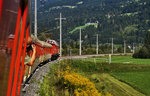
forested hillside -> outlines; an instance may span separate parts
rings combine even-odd
[[[86,27],[82,30],[82,34],[83,44],[95,44],[95,39],[94,35],[98,33],[100,37],[99,42],[102,43],[106,43],[111,42],[111,38],[113,37],[116,44],[122,44],[125,39],[128,44],[137,43],[143,43],[144,41],[145,36],[147,32],[150,28],[150,1],[148,0],[60,0],[62,1],[58,1],[51,3],[46,4],[46,5],[38,10],[38,28],[39,34],[43,32],[45,33],[52,38],[59,40],[59,20],[55,20],[55,18],[58,18],[60,12],[63,14],[61,15],[67,19],[63,21],[63,40],[64,42],[68,42],[71,40],[77,41],[79,38],[79,30],[77,30],[73,32],[70,32],[73,30],[77,27],[83,26],[92,23],[99,23],[96,27],[91,25],[91,26]]]

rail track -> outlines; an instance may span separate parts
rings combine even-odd
[[[54,61],[48,60],[45,61],[39,64],[31,74],[28,80],[24,83],[22,87],[23,87],[21,91],[22,91],[21,94],[21,96],[40,96],[35,92],[37,92],[39,87],[40,87],[40,83],[42,83],[43,79],[44,76],[50,71],[50,67],[51,65],[56,63],[62,60],[69,59],[80,59],[96,56],[106,56],[110,54],[100,54],[98,55],[89,55],[73,56],[67,56],[61,57]],[[123,54],[112,54],[116,56],[119,55],[117,56],[121,55],[125,55]],[[129,54],[125,54],[128,55],[132,55],[131,53],[127,53]]]

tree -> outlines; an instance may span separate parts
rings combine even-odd
[[[145,44],[144,45],[149,51],[150,53],[150,30],[148,30],[145,40]]]
[[[135,58],[150,58],[150,30],[148,30],[145,40],[145,43],[143,47],[137,52],[134,52],[136,53],[132,56]]]
[[[70,43],[71,48],[75,48],[76,46],[76,42],[73,40],[71,40]]]
[[[117,49],[118,54],[119,53],[123,53],[124,48],[121,46]]]
[[[40,33],[40,36],[39,34],[38,38],[43,41],[47,39],[45,35],[45,33]]]

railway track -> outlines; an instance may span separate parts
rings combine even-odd
[[[69,56],[61,57],[54,61],[48,60],[45,61],[39,64],[31,74],[28,80],[25,82],[21,91],[22,91],[21,94],[21,96],[40,96],[35,92],[37,92],[39,87],[40,87],[40,83],[42,83],[44,77],[50,70],[50,68],[49,68],[51,65],[56,63],[62,60],[69,59],[80,59],[96,56],[106,56],[110,54],[101,54],[99,55],[89,55],[73,56]],[[122,55],[124,54],[122,54],[112,54],[116,56],[119,55],[117,56]],[[133,55],[129,53],[128,53],[127,55]]]

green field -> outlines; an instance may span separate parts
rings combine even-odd
[[[148,96],[150,96],[150,72],[122,72],[120,73],[112,73],[113,76],[118,79],[126,83],[127,83],[132,86],[136,89],[143,93],[144,93]]]
[[[92,62],[96,64],[96,66],[100,73],[108,73],[110,74],[117,79],[128,84],[140,92],[141,92],[147,95],[148,96],[150,96],[150,82],[149,84],[150,76],[150,59],[135,59],[130,56],[112,56],[112,63],[110,64],[108,64],[108,56],[103,56],[105,57],[96,57],[85,59],[82,61],[87,62]],[[89,63],[85,63],[87,64]],[[83,67],[83,64],[82,65]]]
[[[69,33],[71,34],[75,32],[77,30],[81,28],[82,29],[83,29],[90,26],[94,26],[96,29],[98,24],[92,24],[86,25],[86,24],[82,26],[79,26],[75,28],[71,31]]]
[[[137,64],[150,64],[150,59],[135,59],[130,56],[112,56],[112,63],[124,63]]]
[[[139,13],[137,12],[133,12],[135,13],[125,13],[120,15],[123,16],[131,16],[132,15],[133,16]]]
[[[112,63],[117,63],[130,64],[150,64],[150,59],[135,59],[131,57],[133,56],[112,56],[111,61],[112,59]],[[95,58],[95,59],[97,63],[104,62],[108,62],[109,57],[107,56],[102,57],[101,55],[101,57],[97,57],[89,58],[86,60],[90,61],[94,61],[94,58]]]
[[[95,84],[97,88],[98,89],[104,88],[103,89],[103,90],[107,90],[109,92],[114,96],[145,96],[145,95],[136,90],[131,86],[123,82],[122,82],[111,76],[107,73],[104,73],[100,74],[95,74],[91,75],[90,79],[91,78],[92,78],[91,81],[93,78],[93,81]],[[98,81],[100,82],[97,82]]]

